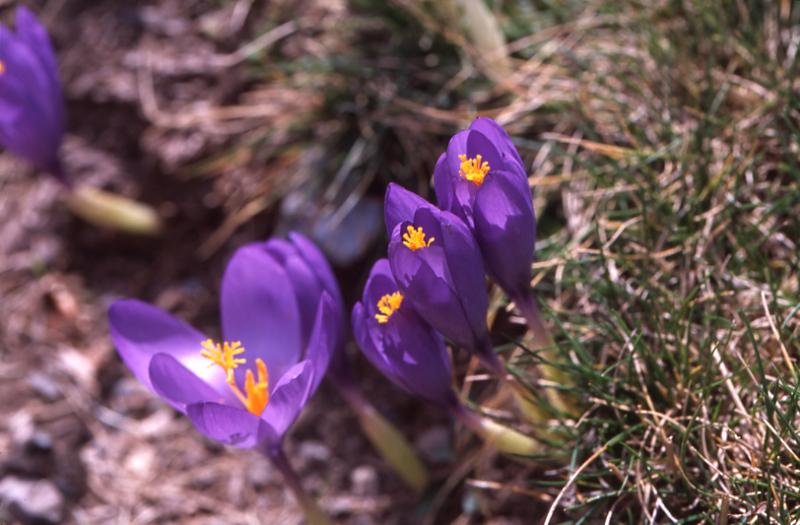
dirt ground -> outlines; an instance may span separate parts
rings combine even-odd
[[[231,144],[249,140],[266,120],[304,111],[316,103],[312,95],[262,92],[262,113],[249,118],[229,118],[213,113],[220,106],[232,107],[254,88],[246,62],[236,59],[236,51],[262,33],[273,17],[284,18],[290,3],[245,1],[159,0],[127,3],[114,0],[55,0],[31,3],[52,31],[60,62],[70,122],[63,157],[75,180],[119,192],[154,205],[168,221],[164,237],[144,240],[99,230],[72,217],[63,205],[61,188],[53,181],[37,175],[7,155],[0,155],[0,476],[0,490],[34,490],[27,504],[40,514],[28,517],[27,523],[115,523],[292,524],[302,519],[279,475],[255,453],[225,449],[202,438],[186,420],[139,386],[117,358],[107,331],[106,310],[117,298],[136,297],[165,308],[210,334],[218,333],[217,288],[226,260],[237,247],[293,226],[274,204],[282,184],[309,162],[307,152],[272,155],[266,165],[254,155],[221,171],[196,169],[199,161],[231,151]],[[355,365],[363,386],[381,410],[415,440],[437,478],[437,485],[420,499],[407,490],[382,462],[357,429],[356,420],[331,385],[324,385],[287,440],[288,452],[306,487],[320,498],[322,506],[341,523],[470,523],[524,523],[533,510],[530,498],[484,490],[465,482],[467,460],[487,483],[503,469],[464,435],[454,441],[470,458],[451,449],[453,428],[448,417],[392,389],[359,357]],[[338,268],[347,297],[357,294],[364,263],[378,250],[368,234],[355,257]],[[335,22],[339,5],[303,4],[323,24]],[[284,53],[306,53],[307,37],[289,35],[281,45]],[[273,151],[292,141],[291,131],[262,138],[261,147]],[[10,21],[14,2],[0,1],[0,18]],[[525,468],[514,467],[510,474],[524,478]]]

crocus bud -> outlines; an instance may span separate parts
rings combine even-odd
[[[386,259],[380,259],[372,268],[363,293],[362,301],[353,306],[352,323],[355,339],[367,358],[385,375],[396,384],[408,392],[435,404],[448,408],[458,404],[451,385],[451,363],[441,336],[422,320],[401,291]]]
[[[460,132],[451,139],[446,153],[439,158],[434,173],[434,183],[438,204],[463,219],[471,228],[478,243],[489,274],[513,299],[527,296],[535,246],[536,224],[531,195],[523,162],[506,132],[491,118],[477,118],[468,129]]]
[[[476,353],[494,369],[502,370],[489,342],[486,320],[488,303],[483,264],[479,249],[469,229],[463,221],[450,212],[440,210],[422,198],[395,184],[389,184],[385,199],[385,219],[390,238],[388,250],[390,265],[400,291],[412,304],[414,308],[431,326],[456,343]]]
[[[46,30],[35,16],[26,7],[19,7],[16,12],[16,33],[0,24],[0,144],[14,154],[24,159],[36,168],[49,173],[66,184],[66,177],[59,160],[59,151],[64,131],[65,120],[62,95],[54,53]]]
[[[74,214],[89,223],[94,225],[137,235],[153,236],[159,234],[162,229],[161,219],[152,207],[116,194],[111,193],[88,186],[78,186],[70,189],[66,196],[66,204]]]

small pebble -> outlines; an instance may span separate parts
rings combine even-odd
[[[56,525],[62,522],[65,512],[65,502],[63,497],[56,487],[54,483],[46,480],[30,480],[13,476],[8,476],[0,480],[0,522],[6,520],[19,522],[25,525]]]
[[[60,389],[56,385],[50,376],[38,371],[37,371],[30,374],[27,380],[29,385],[35,393],[47,401],[54,402],[61,398],[61,394]]]
[[[261,490],[275,480],[276,471],[263,461],[255,462],[254,460],[253,466],[246,471],[251,485],[255,490]]]
[[[328,447],[319,441],[309,440],[302,442],[299,448],[299,454],[301,458],[307,461],[313,461],[326,462],[331,458],[331,453]]]
[[[450,429],[442,425],[431,427],[431,428],[421,433],[414,442],[416,446],[425,459],[432,462],[445,463],[453,460],[453,454]]]
[[[360,496],[371,496],[376,495],[379,491],[379,482],[377,472],[372,466],[366,465],[362,465],[355,468],[350,474],[350,478],[353,494]]]

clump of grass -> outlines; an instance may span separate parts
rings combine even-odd
[[[567,22],[530,56],[552,49],[539,69],[553,73],[536,95],[545,104],[511,116],[511,126],[521,137],[550,123],[550,131],[534,135],[534,182],[542,183],[537,201],[548,236],[541,241],[536,279],[558,333],[558,344],[576,379],[576,392],[588,401],[567,483],[554,508],[579,521],[605,519],[609,522],[794,522],[800,505],[800,458],[798,454],[798,379],[795,362],[798,348],[798,217],[797,119],[793,89],[798,12],[790,13],[777,5],[756,9],[740,4],[710,6],[701,1],[638,7],[632,2],[605,3],[606,14],[586,12],[558,16]],[[558,114],[546,110],[550,91],[560,88],[551,99],[558,101]],[[569,86],[574,99],[563,101],[564,86]]]

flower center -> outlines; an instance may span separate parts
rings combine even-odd
[[[1,59],[0,61],[0,74],[1,76],[4,72],[5,74],[6,68],[5,64]]]
[[[394,293],[385,295],[381,297],[377,304],[377,308],[381,313],[374,315],[379,324],[386,324],[393,313],[399,309],[403,301],[404,297],[399,291],[395,291]]]
[[[479,186],[483,183],[485,177],[490,170],[489,162],[485,161],[482,161],[482,157],[479,153],[475,158],[469,158],[464,154],[457,156],[461,162],[459,174],[461,177]]]
[[[407,232],[403,234],[403,245],[415,252],[419,249],[428,247],[436,239],[432,237],[426,241],[424,233],[422,227],[415,228],[410,225],[407,228]]]
[[[258,376],[257,382],[252,370],[246,370],[244,393],[240,390],[235,381],[234,370],[241,364],[246,363],[246,359],[237,357],[246,351],[239,341],[231,342],[215,343],[211,338],[200,343],[203,348],[201,355],[210,361],[209,367],[216,365],[223,369],[226,375],[226,382],[236,396],[250,413],[260,417],[269,400],[269,394],[268,390],[269,380],[268,372],[264,360],[256,358],[256,365]]]

